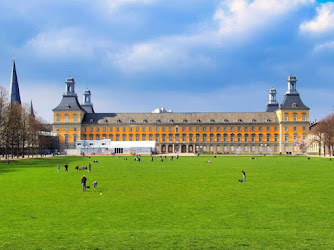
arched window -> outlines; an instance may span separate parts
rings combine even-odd
[[[155,141],[158,142],[159,142],[160,138],[159,140],[159,134],[156,134],[155,137]]]
[[[247,142],[248,142],[248,136],[250,135],[246,134],[244,136],[244,141]]]
[[[85,133],[83,136],[83,140],[87,140],[87,135]]]
[[[269,142],[271,141],[271,136],[268,132],[268,134],[266,134],[266,141]]]
[[[255,142],[256,140],[256,135],[255,134],[251,134],[251,138],[252,142]]]
[[[263,135],[261,134],[259,134],[259,142],[262,142],[263,140]]]
[[[289,135],[288,134],[284,134],[284,141],[287,142],[288,142],[289,139]]]
[[[116,141],[120,141],[120,135],[118,134],[116,134]]]
[[[216,136],[216,141],[219,142],[220,142],[221,138],[221,136],[222,135],[218,134]]]
[[[297,113],[293,113],[293,121],[297,121]]]
[[[173,135],[171,134],[169,134],[168,137],[169,142],[172,142],[173,140]]]
[[[146,141],[146,134],[142,134],[142,141]]]
[[[109,134],[109,138],[112,142],[113,140],[113,135],[111,134]]]
[[[298,137],[296,132],[295,134],[294,132],[293,136],[293,140],[296,141]]]
[[[69,122],[69,115],[67,114],[65,114],[65,122]]]
[[[206,142],[207,140],[207,135],[205,134],[203,134],[203,142]]]
[[[93,134],[89,134],[89,140],[93,140],[94,138],[93,139]]]
[[[302,113],[302,121],[306,121],[306,113]]]
[[[196,134],[196,142],[199,142],[200,140],[200,134]]]
[[[284,121],[288,121],[288,113],[284,113]]]
[[[226,142],[227,142],[228,138],[227,140],[228,136],[227,134],[223,134],[223,141]]]
[[[64,142],[67,143],[68,143],[69,136],[67,135],[69,134],[65,134],[64,137]]]
[[[241,138],[242,135],[241,134],[237,134],[237,141],[240,142],[241,142],[242,139]]]
[[[77,140],[77,135],[75,133],[73,136],[73,142],[75,143]]]
[[[214,135],[212,134],[209,135],[210,142],[213,142],[214,140]],[[211,151],[211,150],[210,149],[210,151]]]
[[[230,141],[233,142],[234,142],[234,134],[231,134],[230,137]]]
[[[96,140],[100,140],[100,135],[98,134],[96,134]]]

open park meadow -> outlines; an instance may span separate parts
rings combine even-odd
[[[0,249],[163,249],[199,249],[208,248],[231,249],[329,249],[334,247],[334,161],[322,158],[291,157],[281,156],[263,156],[253,160],[249,157],[217,156],[181,157],[177,160],[151,161],[151,157],[142,157],[140,162],[136,162],[133,157],[128,157],[128,161],[110,156],[89,158],[82,157],[57,157],[38,159],[12,160],[8,165],[4,160],[0,165]],[[90,188],[84,193],[80,181],[84,173],[87,177]],[[92,172],[74,170],[76,166],[87,166],[92,164]],[[242,178],[242,169],[247,173],[247,180],[244,184],[237,181]],[[65,163],[70,164],[68,173],[63,172]],[[93,189],[92,181],[98,181],[97,191]],[[60,173],[57,172],[57,163],[61,164]],[[212,163],[205,163],[209,158]],[[92,163],[97,159],[100,163]]]

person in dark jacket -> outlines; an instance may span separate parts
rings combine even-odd
[[[81,181],[82,185],[83,191],[86,191],[86,185],[87,179],[84,174]]]

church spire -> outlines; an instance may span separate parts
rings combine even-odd
[[[32,100],[31,99],[30,111],[30,115],[33,117],[35,117],[35,114],[34,113]]]
[[[15,62],[15,58],[13,58],[13,65],[11,78],[10,87],[10,99],[11,103],[16,102],[19,104],[21,104],[21,101],[19,87],[16,70]]]

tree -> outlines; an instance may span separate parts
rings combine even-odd
[[[297,147],[299,150],[300,151],[304,154],[305,154],[305,153],[309,147],[310,146],[310,142],[311,141],[307,140],[298,139],[294,141],[294,143]]]

